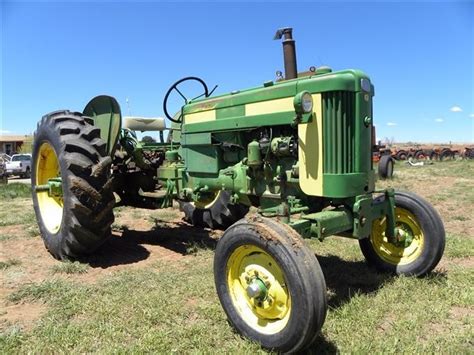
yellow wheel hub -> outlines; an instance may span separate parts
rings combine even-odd
[[[194,202],[195,207],[199,209],[207,209],[211,207],[219,198],[221,193],[221,191],[219,191],[212,194],[207,195],[204,199]]]
[[[396,206],[395,212],[396,228],[397,233],[396,237],[408,239],[405,243],[393,243],[389,241],[385,234],[386,228],[386,217],[381,218],[374,221],[372,227],[372,231],[370,239],[375,251],[380,258],[389,263],[395,265],[406,265],[416,260],[420,255],[422,251],[424,243],[424,236],[420,224],[413,214],[407,210]]]
[[[43,224],[50,233],[54,234],[58,232],[60,228],[63,214],[63,201],[62,197],[50,197],[47,191],[38,191],[37,193],[38,204]],[[58,159],[56,153],[53,148],[49,143],[46,142],[41,144],[39,149],[36,167],[36,177],[35,186],[48,184],[49,179],[60,177],[60,168]]]
[[[265,334],[275,334],[282,330],[288,322],[291,311],[291,299],[282,270],[273,257],[259,247],[251,245],[245,245],[236,249],[229,258],[227,265],[227,279],[229,292],[235,309],[246,323],[258,332]]]

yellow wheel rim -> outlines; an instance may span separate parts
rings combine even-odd
[[[60,228],[63,214],[63,199],[60,197],[50,197],[47,191],[41,191],[36,193],[37,194],[38,204],[43,224],[50,233],[54,234],[58,232]],[[60,168],[58,159],[56,153],[53,148],[49,143],[46,142],[41,145],[39,149],[36,167],[36,186],[47,184],[49,179],[59,177],[60,175]]]
[[[258,332],[269,335],[280,332],[287,325],[291,312],[291,297],[285,281],[283,271],[273,257],[259,247],[251,245],[246,245],[237,248],[231,255],[227,264],[227,279],[228,287],[231,299],[236,310],[242,319],[251,327]],[[260,298],[250,297],[248,293],[248,286],[257,279],[259,283],[264,283],[266,291],[265,297]]]
[[[195,207],[199,209],[207,209],[211,207],[219,198],[221,193],[221,191],[218,191],[213,194],[210,194],[203,199],[199,201],[194,202]]]
[[[407,238],[410,238],[411,242],[405,243],[390,243],[385,235],[386,225],[386,217],[381,218],[374,221],[372,227],[372,231],[370,239],[375,251],[380,258],[389,263],[395,265],[405,265],[413,262],[419,257],[422,251],[424,243],[424,236],[420,224],[413,214],[407,210],[396,206],[395,213],[397,231]]]

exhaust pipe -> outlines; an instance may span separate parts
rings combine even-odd
[[[284,37],[284,40],[282,41],[283,47],[284,60],[285,74],[285,80],[293,79],[297,78],[297,67],[296,56],[295,41],[292,36],[292,28],[286,27],[288,28],[284,28],[278,29],[274,37],[274,40],[278,40]]]

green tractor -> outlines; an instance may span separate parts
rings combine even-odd
[[[316,256],[306,245],[304,238],[324,238],[334,235],[357,239],[367,262],[381,271],[404,275],[422,276],[432,271],[441,259],[445,244],[445,231],[440,216],[428,202],[412,193],[375,189],[375,175],[372,163],[373,86],[368,76],[358,70],[333,71],[326,66],[298,74],[292,28],[277,30],[276,39],[283,39],[285,75],[255,88],[214,96],[204,81],[196,77],[183,78],[171,86],[164,98],[164,113],[172,124],[166,128],[164,119],[122,118],[118,104],[113,97],[100,96],[93,99],[82,112],[58,111],[45,115],[38,124],[34,141],[32,179],[34,208],[44,244],[54,257],[61,260],[77,258],[94,252],[110,236],[117,194],[123,204],[154,208],[168,207],[177,201],[187,221],[197,227],[226,229],[216,248],[214,264],[215,285],[222,306],[230,322],[240,334],[260,343],[263,347],[285,352],[298,351],[311,345],[323,325],[327,309],[326,283]],[[189,99],[180,90],[181,85],[189,80],[202,87],[202,96]],[[140,144],[135,131],[159,131],[161,142]],[[172,91],[183,97],[185,103],[175,115],[170,114],[168,104]],[[252,205],[258,213],[247,213]],[[166,140],[163,133],[169,131]]]

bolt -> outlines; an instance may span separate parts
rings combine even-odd
[[[366,217],[362,217],[361,221],[361,225],[364,226],[367,220],[367,218]]]
[[[261,290],[258,284],[254,282],[253,282],[247,287],[246,292],[247,290],[247,294],[250,298],[254,298],[260,296],[261,292]]]

